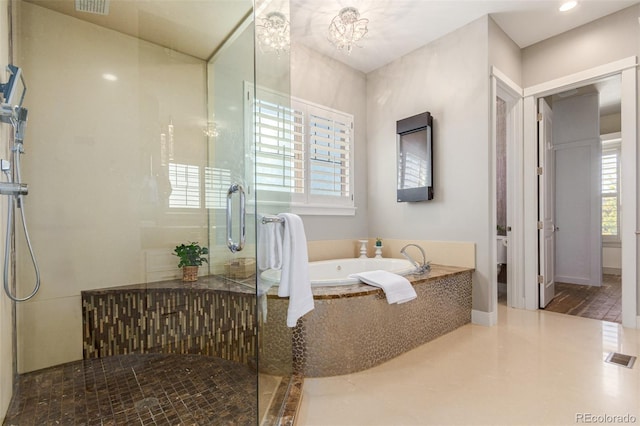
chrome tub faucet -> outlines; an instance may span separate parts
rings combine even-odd
[[[423,274],[431,270],[430,262],[427,262],[425,252],[423,248],[415,244],[410,243],[404,246],[400,251],[401,254],[416,267],[415,273],[419,274]],[[415,246],[414,247],[418,248],[422,255],[422,263],[420,264],[407,253],[406,249],[411,246]]]

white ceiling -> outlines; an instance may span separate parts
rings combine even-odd
[[[580,0],[578,7],[563,15],[557,10],[561,0],[290,0],[291,38],[366,73],[394,60],[486,14],[490,14],[499,26],[522,48],[637,3],[639,0]],[[251,8],[251,0],[110,0],[108,16],[76,12],[73,0],[25,0],[51,9],[207,60]],[[335,50],[327,38],[327,28],[332,18],[345,6],[358,7],[362,18],[369,19],[369,32],[361,42],[362,48],[355,48],[351,55]],[[262,0],[268,10],[278,6],[279,0]]]
[[[565,14],[558,11],[561,0],[291,0],[291,30],[293,39],[366,73],[379,67],[489,13],[499,26],[522,48],[543,40],[635,4],[638,0],[581,0],[577,7]],[[345,6],[355,6],[360,12],[361,17],[369,20],[369,31],[360,44],[363,48],[357,48],[349,55],[335,49],[327,40],[327,28],[333,17]]]
[[[558,11],[561,0],[290,0],[291,39],[366,73],[372,71],[438,38],[487,14],[522,48],[538,42],[640,2],[636,0],[580,0],[576,8],[564,14]],[[108,16],[79,12],[75,11],[74,0],[24,0],[32,3],[203,59],[207,60],[251,11],[252,2],[248,0],[110,0]],[[363,18],[369,19],[369,32],[350,55],[335,49],[328,40],[328,25],[342,7],[357,7]],[[620,93],[613,80],[600,88],[603,106],[619,104],[619,99],[610,94]],[[258,11],[280,9],[287,0],[256,0]]]

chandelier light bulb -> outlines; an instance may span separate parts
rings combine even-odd
[[[264,53],[275,52],[278,56],[282,53],[289,50],[290,44],[290,34],[289,23],[284,15],[279,12],[270,12],[263,19],[261,25],[256,25],[256,36],[260,50]]]
[[[369,19],[360,19],[360,13],[356,8],[350,7],[345,7],[334,17],[329,26],[329,39],[335,46],[338,50],[344,50],[349,54],[352,52],[353,46],[357,46],[357,42],[363,38],[367,34],[368,30],[367,26]]]

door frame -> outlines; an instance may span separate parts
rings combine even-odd
[[[523,282],[524,272],[522,266],[524,261],[522,248],[524,224],[523,219],[523,149],[523,90],[495,66],[491,70],[491,124],[492,168],[491,172],[492,186],[492,203],[491,234],[492,265],[496,265],[491,271],[489,279],[491,299],[491,314],[492,324],[497,323],[497,254],[496,239],[497,219],[496,196],[497,188],[496,169],[495,165],[497,136],[496,125],[497,114],[495,101],[498,96],[506,102],[507,115],[506,119],[507,143],[507,211],[508,225],[512,228],[507,233],[508,244],[507,249],[507,303],[509,307],[520,308],[525,308],[524,287],[517,284]]]
[[[637,213],[636,153],[637,149],[637,56],[626,58],[533,86],[524,89],[524,171],[524,220],[525,224],[524,239],[524,278],[525,308],[536,311],[538,298],[537,271],[538,250],[537,243],[537,205],[538,201],[536,168],[537,158],[537,98],[587,85],[603,78],[615,75],[621,75],[621,130],[622,137],[621,156],[621,195],[624,205],[621,218],[622,262],[622,326],[630,328],[638,328],[637,305]]]

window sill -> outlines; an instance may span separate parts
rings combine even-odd
[[[257,203],[259,207],[267,207],[271,210],[280,210],[293,213],[302,216],[308,216],[312,215],[321,216],[355,216],[357,208],[354,206],[319,204],[306,204],[290,202],[258,201]],[[250,205],[254,203],[246,203]]]

